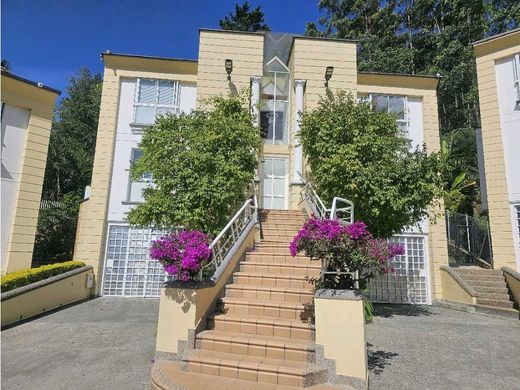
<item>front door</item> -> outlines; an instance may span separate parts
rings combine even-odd
[[[288,159],[284,157],[264,157],[264,160],[262,164],[262,181],[261,185],[262,189],[262,207],[266,209],[287,209],[288,205],[287,195],[288,165]]]

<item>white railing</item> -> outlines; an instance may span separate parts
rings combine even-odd
[[[212,251],[212,261],[205,267],[212,266],[216,269],[212,279],[217,279],[222,271],[222,264],[226,263],[234,255],[235,251],[257,221],[258,217],[257,197],[254,184],[253,182],[253,193],[250,199],[246,200],[242,206],[210,244]],[[203,271],[201,269],[201,280]]]
[[[306,182],[300,194],[302,201],[306,201],[310,208],[312,213],[316,215],[318,218],[325,219],[337,219],[346,224],[354,223],[354,204],[350,201],[346,199],[338,197],[334,197],[330,208],[327,208],[313,187],[310,181]],[[300,178],[303,179],[300,174]]]

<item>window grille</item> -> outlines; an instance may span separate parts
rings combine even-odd
[[[150,125],[154,123],[157,115],[174,114],[178,114],[180,110],[180,85],[178,81],[143,79],[137,79],[136,88],[136,92],[134,98],[134,124]]]

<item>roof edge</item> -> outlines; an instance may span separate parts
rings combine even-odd
[[[2,69],[1,74],[6,76],[7,77],[20,81],[31,85],[48,91],[56,94],[59,95],[61,94],[61,91],[57,89],[50,87],[47,86],[40,82],[36,82],[22,77],[14,74],[9,71]]]
[[[136,54],[118,53],[114,53],[109,50],[106,51],[101,53],[100,54],[100,55],[102,59],[106,56],[114,56],[134,58],[153,59],[157,60],[178,61],[185,62],[198,63],[198,60],[181,58],[169,57],[153,56]]]
[[[199,28],[199,34],[203,31],[211,32],[226,33],[244,34],[255,35],[265,35],[266,32],[271,32],[269,31],[256,31],[254,32],[248,31],[228,30],[224,29],[208,28]]]
[[[477,46],[484,43],[497,39],[499,39],[505,36],[515,33],[520,32],[520,27],[508,31],[481,39],[472,43],[473,46]]]
[[[361,71],[356,72],[359,74],[368,75],[373,75],[394,76],[399,76],[408,77],[421,78],[434,79],[438,80],[443,76],[439,75],[419,75],[413,74],[399,73],[381,72]]]

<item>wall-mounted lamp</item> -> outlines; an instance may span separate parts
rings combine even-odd
[[[333,74],[334,68],[333,66],[327,66],[325,73],[325,87],[329,88],[328,87],[328,83],[331,78]]]
[[[233,70],[233,61],[230,59],[226,59],[225,62],[225,67],[227,74],[227,80],[230,81],[231,81],[231,74]]]

